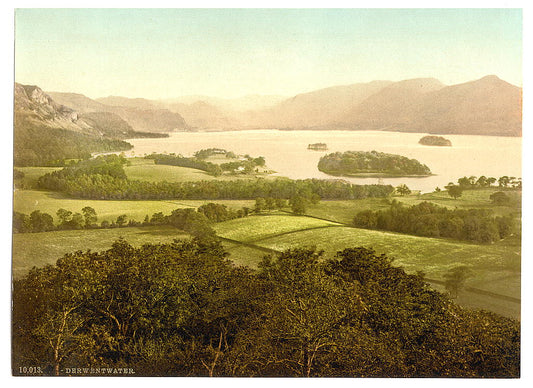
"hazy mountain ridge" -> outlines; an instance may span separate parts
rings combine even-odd
[[[492,75],[474,81],[448,86],[433,78],[411,79],[397,82],[381,81],[335,86],[300,94],[281,100],[279,96],[247,96],[240,99],[226,99],[204,96],[188,96],[164,100],[153,100],[112,96],[93,100],[81,95],[61,93],[49,93],[60,103],[81,112],[105,111],[115,113],[129,123],[135,130],[158,131],[209,129],[229,130],[270,128],[295,129],[383,130],[443,134],[465,134],[522,136],[522,89]]]
[[[430,133],[449,134],[459,134],[464,133],[482,135],[522,136],[522,89],[506,82],[495,76],[487,76],[478,80],[450,86],[430,94],[418,108],[417,113],[417,121],[413,126],[420,131],[425,130]]]
[[[334,86],[306,93],[299,94],[291,98],[285,100],[273,107],[256,113],[255,117],[249,115],[249,125],[259,125],[265,127],[300,129],[315,129],[327,127],[333,125],[354,106],[360,103],[366,98],[372,95],[391,83],[390,81],[374,81],[369,83],[361,83],[349,85]],[[260,122],[255,124],[254,119]]]
[[[171,132],[179,130],[188,130],[189,127],[182,116],[145,99],[132,99],[114,96],[96,100],[91,99],[83,95],[74,93],[48,92],[50,96],[60,103],[73,108],[83,113],[94,112],[105,112],[112,113],[118,116],[128,123],[135,131],[156,133],[163,132]]]
[[[406,80],[395,84],[368,99],[353,110],[344,120],[348,129],[374,129],[441,134],[466,134],[512,136],[522,136],[522,89],[493,76],[488,76],[474,81],[448,86],[435,82],[427,88],[418,89],[407,87]]]
[[[436,79],[428,78],[420,78],[391,83],[352,108],[339,122],[345,123],[348,128],[355,129],[400,129],[407,125],[411,124],[414,108],[422,104],[428,93],[441,89],[446,86]]]

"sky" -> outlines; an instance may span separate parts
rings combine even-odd
[[[114,95],[155,99],[171,98],[186,95],[204,95],[231,98],[252,94],[264,94],[289,96],[330,86],[382,80],[398,81],[411,78],[433,77],[448,85],[471,81],[492,74],[517,86],[522,86],[522,11],[518,9],[36,9],[16,9],[15,16],[15,80],[20,83],[37,85],[45,90],[82,93],[92,98]]]

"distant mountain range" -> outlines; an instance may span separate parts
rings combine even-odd
[[[398,82],[382,81],[330,87],[286,98],[279,96],[249,96],[238,99],[225,99],[203,96],[187,96],[169,100],[152,100],[111,96],[94,100],[78,94],[49,92],[50,97],[57,102],[78,112],[84,113],[105,111],[116,114],[136,130],[159,132],[211,129],[227,130],[264,128],[303,129],[381,130],[445,134],[465,134],[521,136],[522,89],[492,75],[477,80],[457,85],[446,86],[436,79],[428,78],[412,79]]]

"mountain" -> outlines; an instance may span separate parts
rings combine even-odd
[[[374,81],[369,83],[361,83],[349,85],[336,86],[297,95],[284,101],[269,109],[257,112],[250,112],[248,121],[250,125],[257,125],[265,127],[299,129],[328,129],[335,125],[347,112],[370,96],[378,92],[392,83],[388,81]]]
[[[235,118],[236,114],[233,112],[223,110],[211,104],[204,101],[197,101],[190,104],[178,103],[167,103],[166,108],[183,116],[187,123],[193,128],[200,128],[204,129],[208,128],[221,129],[237,129],[242,127],[241,121]]]
[[[92,152],[117,151],[131,149],[131,145],[121,140],[128,137],[133,137],[136,133],[126,122],[119,117],[111,113],[102,114],[98,113],[90,113],[84,114],[57,102],[49,95],[43,92],[39,87],[31,85],[23,85],[16,83],[14,89],[14,162],[16,166],[47,165],[53,164],[65,159],[76,159],[89,157]]]
[[[24,121],[47,126],[51,128],[60,128],[90,135],[114,138],[123,138],[134,137],[136,133],[131,126],[117,115],[109,112],[98,112],[94,110],[86,109],[84,114],[79,110],[68,107],[58,102],[49,95],[44,92],[37,86],[15,84],[15,112],[20,121],[24,116]],[[79,102],[91,100],[81,95],[75,95]]]
[[[92,112],[106,112],[115,114],[124,120],[136,131],[154,133],[180,131],[190,129],[182,116],[179,113],[173,112],[156,104],[144,99],[132,99],[121,97],[108,97],[96,100],[93,100],[83,95],[72,93],[48,92],[50,96],[60,103],[73,108],[83,113]]]
[[[495,76],[488,76],[478,80],[451,86],[445,86],[435,79],[420,79],[403,81],[390,85],[353,108],[342,120],[346,127],[353,130],[357,129],[390,130],[439,134],[459,134],[521,136],[522,93],[521,89],[502,80]]]
[[[488,76],[481,79],[456,85],[445,85],[433,78],[416,78],[397,82],[383,81],[336,86],[299,94],[282,100],[280,96],[265,96],[251,95],[236,99],[226,99],[204,96],[187,96],[165,100],[153,100],[112,96],[93,100],[79,94],[63,93],[49,93],[56,102],[82,113],[97,112],[109,112],[118,115],[136,130],[151,131],[163,131],[209,129],[229,130],[266,128],[305,129],[382,130],[444,134],[468,134],[514,136],[521,136],[522,89],[493,76]]]
[[[413,109],[423,102],[426,95],[431,92],[438,90],[444,87],[438,80],[430,78],[424,78],[420,79],[413,79],[392,83],[352,107],[352,108],[340,121],[346,123],[348,128],[353,129],[363,129],[367,130],[386,129],[398,129],[410,124]]]
[[[199,102],[203,102],[225,112],[240,112],[264,109],[274,106],[287,98],[286,96],[274,95],[260,95],[254,94],[236,98],[221,98],[199,95],[194,95],[184,96],[169,100],[163,100],[162,102],[166,104],[178,103],[190,105]]]
[[[522,136],[522,89],[506,82],[495,76],[488,76],[479,80],[446,87],[427,95],[426,99],[416,108],[413,124],[414,129],[431,133],[518,136]]]

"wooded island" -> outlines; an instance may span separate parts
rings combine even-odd
[[[440,136],[435,136],[430,135],[422,137],[419,141],[419,144],[430,146],[452,146],[452,145],[451,141],[445,138]]]
[[[321,171],[331,175],[352,176],[365,175],[390,176],[424,176],[431,175],[430,169],[425,165],[414,159],[410,159],[404,156],[373,151],[368,152],[364,151],[347,151],[343,153],[339,152],[326,155],[319,160],[318,169]]]

